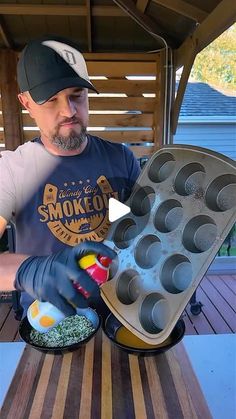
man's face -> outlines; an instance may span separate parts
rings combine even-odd
[[[33,101],[29,93],[24,93],[19,95],[19,99],[24,106],[29,112],[30,116],[34,119],[41,132],[42,140],[48,144],[55,146],[59,149],[64,150],[77,150],[86,139],[86,129],[88,125],[88,90],[84,88],[68,88],[61,91],[43,104],[39,105]]]

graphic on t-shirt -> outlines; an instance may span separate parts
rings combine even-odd
[[[44,188],[43,197],[43,204],[38,206],[38,212],[40,215],[40,222],[45,223],[55,237],[62,242],[68,245],[73,246],[85,240],[102,241],[106,237],[110,224],[108,217],[108,204],[110,196],[118,199],[118,192],[114,191],[109,182],[105,176],[100,176],[97,180],[96,184],[92,185],[89,179],[71,182],[64,182],[62,189],[52,184],[46,184]]]

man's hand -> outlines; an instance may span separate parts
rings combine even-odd
[[[14,284],[15,288],[21,291],[25,291],[33,297],[41,301],[49,301],[67,316],[75,314],[75,306],[83,308],[89,306],[89,298],[87,299],[73,287],[73,282],[80,285],[91,295],[91,299],[95,298],[99,296],[99,288],[95,281],[83,270],[78,266],[78,260],[88,254],[100,254],[108,257],[112,259],[116,258],[116,253],[104,244],[95,242],[84,242],[74,247],[65,249],[55,254],[48,256],[32,256],[23,261],[16,274],[16,278]]]

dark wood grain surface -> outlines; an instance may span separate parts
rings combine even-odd
[[[46,355],[26,346],[3,405],[0,415],[1,419],[34,419],[38,418],[69,419],[77,418],[82,419],[90,418],[95,419],[136,419],[171,418],[176,419],[189,418],[211,418],[207,405],[182,343],[180,343],[164,354],[151,357],[138,357],[134,355],[130,355],[114,346],[100,330],[95,337],[86,345],[75,352],[62,355]]]

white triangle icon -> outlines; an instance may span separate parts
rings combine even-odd
[[[109,213],[108,217],[110,222],[113,222],[117,220],[130,212],[130,207],[122,203],[114,198],[110,198],[109,201],[109,208],[108,206]]]

